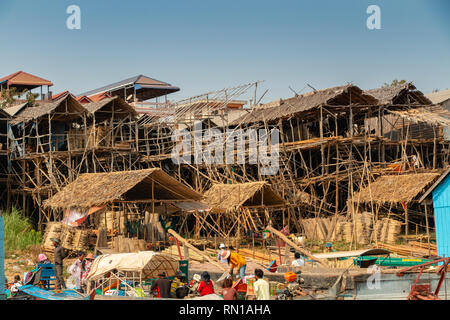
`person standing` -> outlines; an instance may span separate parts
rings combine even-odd
[[[78,252],[78,257],[74,262],[69,269],[70,272],[75,283],[76,290],[81,293],[83,293],[82,284],[82,275],[84,271],[85,257],[85,253],[81,251]]]
[[[63,260],[66,258],[67,254],[65,250],[61,245],[61,241],[59,239],[55,238],[50,239],[55,247],[54,252],[54,267],[56,279],[56,289],[59,290],[66,289],[65,280],[64,282],[63,273]]]
[[[245,275],[246,265],[246,261],[245,257],[237,253],[226,250],[221,255],[222,259],[227,259],[227,261],[230,266],[230,270],[229,272],[232,277],[234,268],[238,269],[237,270],[238,275],[240,279],[243,279]]]
[[[89,290],[91,286],[88,289],[87,283],[88,285],[87,277],[91,268],[93,262],[95,258],[93,254],[91,253],[89,253],[86,257],[84,267],[81,278],[81,286],[83,290],[87,293],[88,293],[87,290]]]
[[[265,280],[263,279],[264,273],[261,269],[255,269],[255,276],[257,280],[255,281],[254,286],[254,291],[256,295],[256,299],[259,300],[270,300],[270,296],[269,283]]]
[[[226,263],[227,261],[226,259],[222,259],[222,253],[225,251],[226,247],[224,243],[221,243],[219,246],[219,251],[217,255],[217,259],[222,263]]]
[[[171,285],[171,281],[167,279],[166,280],[166,276],[165,272],[162,272],[158,275],[160,279],[156,279],[153,283],[151,287],[151,291],[157,290],[157,298],[169,298],[171,297],[170,293]]]

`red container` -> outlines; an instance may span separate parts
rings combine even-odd
[[[238,293],[247,293],[247,284],[239,283],[241,284],[238,284],[237,288],[236,288]]]

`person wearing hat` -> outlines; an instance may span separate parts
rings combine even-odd
[[[49,239],[51,240],[55,248],[54,251],[54,266],[56,281],[56,288],[57,290],[66,289],[65,280],[64,282],[63,273],[63,261],[65,257],[66,259],[67,254],[63,247],[62,247],[60,239],[54,238]]]
[[[197,291],[199,284],[201,280],[201,278],[200,274],[194,274],[193,279],[189,282],[190,293],[197,293]]]
[[[157,298],[169,298],[171,297],[170,293],[171,285],[171,281],[167,279],[166,280],[166,276],[165,272],[158,273],[159,279],[154,280],[152,285],[151,287],[151,291],[157,290]]]
[[[89,253],[86,257],[84,261],[84,268],[82,272],[81,282],[83,291],[86,292],[87,292],[87,283],[87,277],[91,268],[93,262],[95,258],[93,254],[91,253]]]
[[[219,249],[220,249],[217,255],[217,259],[222,263],[226,263],[227,261],[226,259],[222,259],[221,254],[225,251],[226,247],[224,243],[222,243],[219,245]]]
[[[238,275],[238,277],[242,279],[245,275],[246,265],[246,261],[245,257],[235,252],[231,252],[230,250],[225,250],[221,255],[222,259],[227,260],[227,261],[230,266],[230,270],[229,272],[232,277],[234,268],[236,268]]]

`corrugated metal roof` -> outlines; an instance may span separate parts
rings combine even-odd
[[[148,77],[141,74],[133,77],[104,86],[84,93],[79,94],[78,96],[84,96],[82,95],[91,96],[102,92],[115,90],[123,87],[129,85],[137,85],[135,84],[155,86],[158,88],[166,89],[169,88],[175,88],[179,89],[180,88],[174,87],[170,84]]]

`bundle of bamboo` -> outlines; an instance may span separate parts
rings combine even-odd
[[[383,219],[376,222],[374,231],[375,233],[373,239],[377,241],[386,243],[393,244],[397,241],[399,235],[400,235],[402,223],[399,221],[387,218],[383,218]]]
[[[382,243],[378,243],[375,247],[380,248],[391,250],[390,251],[402,256],[409,257],[419,257],[421,258],[430,256],[437,256],[437,251],[435,250],[427,250],[429,249],[414,246],[406,245],[397,245]]]
[[[176,245],[173,245],[160,252],[170,255],[179,259],[179,254],[178,249]],[[192,260],[197,261],[202,263],[205,262],[205,258],[200,255],[193,250],[192,249],[188,249],[189,259]],[[184,260],[188,257],[185,257],[185,252],[183,247],[180,247],[181,252]],[[205,252],[206,255],[209,252]]]
[[[54,247],[52,241],[49,239],[54,238],[60,238],[62,230],[62,223],[58,222],[52,222],[47,224],[45,234],[44,232],[43,241],[43,247],[45,252],[48,253],[53,253]]]

